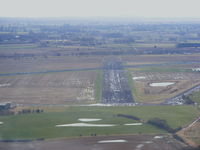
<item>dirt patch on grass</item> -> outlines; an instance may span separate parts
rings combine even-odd
[[[168,98],[173,97],[188,89],[189,89],[196,85],[200,84],[200,78],[199,74],[193,73],[185,73],[187,72],[181,73],[176,73],[170,72],[172,73],[146,72],[131,72],[132,76],[144,77],[146,78],[141,79],[133,80],[133,85],[134,91],[133,93],[136,100],[136,101],[145,102],[153,102],[158,103]]]
[[[178,135],[182,137],[186,142],[187,143],[192,146],[196,147],[200,146],[200,123],[199,121],[197,122],[192,126],[184,130],[180,130],[182,131],[178,132]]]

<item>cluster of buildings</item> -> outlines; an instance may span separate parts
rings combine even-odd
[[[200,68],[192,68],[192,71],[195,71],[200,72]]]
[[[3,110],[8,110],[12,108],[13,108],[13,106],[11,102],[3,102],[5,103],[0,103],[0,111]]]

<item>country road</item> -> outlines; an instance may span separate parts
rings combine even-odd
[[[185,91],[171,98],[166,99],[162,104],[169,104],[173,105],[176,104],[174,105],[180,104],[184,104],[185,102],[182,97],[185,96],[187,96],[196,91],[200,89],[200,84],[199,84],[195,86],[189,89],[188,89]]]

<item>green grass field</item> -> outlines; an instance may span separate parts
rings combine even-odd
[[[154,67],[148,67],[130,68],[126,69],[127,73],[127,75],[130,87],[131,87],[132,93],[136,102],[148,102],[159,103],[163,101],[164,99],[169,98],[175,96],[175,94],[179,94],[177,93],[169,94],[169,93],[151,94],[145,94],[144,89],[144,85],[139,82],[133,80],[132,77],[133,77],[132,73],[137,72],[137,73],[139,72],[145,74],[149,73],[149,74],[153,73],[157,74],[155,73],[181,73],[192,72],[192,70],[190,69],[186,69],[179,67],[175,66],[177,67],[156,66]]]
[[[199,105],[200,105],[200,91],[195,91],[197,92],[192,93],[189,97],[191,100],[195,102]]]
[[[132,76],[129,70],[130,69],[126,69],[126,74],[128,79],[128,83],[131,89],[133,97],[134,97],[134,99],[136,102],[140,100],[139,99],[137,90],[134,85],[134,80],[133,82]]]
[[[39,47],[35,44],[8,44],[6,45],[0,45],[0,50],[11,49],[31,49]]]
[[[95,82],[95,98],[98,103],[100,103],[102,95],[102,86],[103,78],[103,74],[102,70],[98,70],[97,76]]]
[[[128,44],[126,43],[116,44],[112,43],[101,45],[101,47],[114,48],[130,49],[133,48],[131,49],[140,48],[154,48],[156,46],[158,48],[175,48],[175,44],[171,43],[137,43],[133,42]],[[138,39],[138,42],[146,42],[144,41],[139,41]]]
[[[143,93],[140,92],[139,85],[138,86],[136,82],[134,82],[134,79],[133,81],[132,76],[128,68],[127,73],[128,81],[129,85],[131,88],[132,94],[134,98],[135,101],[138,102],[149,102],[149,98],[152,99],[156,98],[155,97],[154,95],[152,96],[153,95],[149,96],[148,94],[148,96]]]
[[[138,71],[145,72],[193,72],[191,71],[193,70],[180,68],[176,67],[178,68],[170,67],[161,66],[163,67],[158,66],[160,67],[144,67],[138,68]]]
[[[172,128],[176,128],[184,125],[191,121],[199,114],[198,110],[194,107],[190,106],[151,106],[117,107],[88,107],[73,106],[67,107],[61,112],[50,112],[51,109],[48,109],[49,112],[38,114],[29,114],[9,116],[0,116],[0,122],[5,122],[0,125],[0,139],[27,139],[44,138],[46,139],[51,138],[74,137],[78,137],[80,134],[84,136],[89,136],[95,133],[98,135],[117,135],[121,134],[158,133],[166,133],[166,131],[162,130],[150,125],[146,124],[139,126],[125,126],[124,123],[132,123],[136,121],[129,119],[115,116],[118,114],[124,114],[133,115],[138,117],[145,121],[152,118],[156,117],[160,118],[165,119]],[[98,124],[115,124],[118,126],[110,127],[55,127],[55,125],[63,124],[78,123],[78,118],[99,118],[103,120],[96,122],[91,122]]]

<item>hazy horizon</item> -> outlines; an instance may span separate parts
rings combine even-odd
[[[117,0],[119,1],[111,0],[80,0],[50,0],[52,1],[44,0],[14,0],[16,1],[8,0],[0,0],[0,17],[43,17],[104,17],[137,18],[200,18],[200,9],[198,8],[200,3],[198,0],[153,0],[149,1],[145,0]]]

